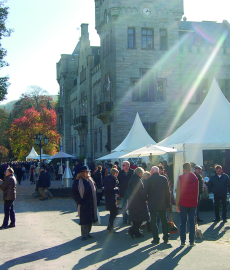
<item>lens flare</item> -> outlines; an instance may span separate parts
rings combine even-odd
[[[229,32],[227,30],[220,38],[212,52],[209,58],[203,67],[200,73],[196,79],[194,83],[189,91],[187,96],[185,98],[180,108],[167,133],[167,135],[170,135],[186,108],[193,95],[195,94],[196,90],[199,85],[210,67],[214,60],[216,56],[224,42]]]

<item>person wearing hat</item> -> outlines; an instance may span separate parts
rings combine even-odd
[[[90,177],[88,168],[86,166],[82,166],[79,170],[80,171],[76,177],[73,184],[72,189],[72,195],[74,200],[77,204],[78,208],[78,215],[80,218],[81,231],[82,241],[87,240],[87,238],[91,238],[90,231],[91,231],[92,223],[98,222],[97,221],[97,200],[96,187],[94,182],[92,178]]]
[[[204,183],[202,175],[201,176],[202,167],[198,165],[197,166],[196,164],[194,173],[197,177],[199,182],[199,193],[198,198],[197,213],[197,222],[202,222],[204,221],[200,219],[199,215],[199,211],[200,197],[203,192],[204,188]]]

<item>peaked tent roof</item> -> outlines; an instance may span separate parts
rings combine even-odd
[[[38,155],[33,146],[30,153],[26,158],[26,160],[29,159],[33,159],[37,157]]]
[[[149,135],[143,125],[140,118],[138,113],[137,113],[132,127],[130,131],[122,143],[109,154],[105,156],[98,158],[97,160],[120,159],[120,156],[140,148],[143,147],[148,144],[152,144],[155,145],[156,143]]]
[[[55,159],[70,158],[75,158],[75,157],[71,155],[61,151],[56,154],[50,157],[50,159]]]
[[[150,136],[147,132],[142,123],[138,113],[137,112],[135,120],[132,127],[130,131],[126,137],[120,145],[111,152],[116,152],[123,151],[128,152],[133,151],[142,147],[148,144],[156,144],[156,143]]]
[[[211,147],[211,144],[219,145],[223,144],[230,143],[230,127],[229,123],[230,109],[230,104],[222,92],[215,78],[214,79],[210,89],[205,99],[201,105],[193,115],[179,128],[171,135],[165,139],[158,143],[158,145],[168,146],[172,146],[183,143],[188,144],[209,144]]]

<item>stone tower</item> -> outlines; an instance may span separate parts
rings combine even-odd
[[[163,137],[162,126],[164,122],[159,123],[159,118],[168,112],[168,108],[167,101],[171,99],[169,92],[166,96],[168,86],[172,83],[170,80],[176,80],[178,67],[176,62],[171,61],[170,63],[160,61],[175,45],[179,40],[179,26],[183,13],[183,0],[155,0],[147,1],[135,0],[131,1],[123,0],[95,0],[95,27],[100,37],[101,43],[101,78],[103,95],[106,106],[111,106],[112,113],[103,113],[99,116],[107,126],[107,133],[116,134],[116,136],[107,136],[108,150],[115,148],[125,137],[132,125],[136,112],[140,113],[141,119],[147,129],[153,138],[157,141]],[[174,52],[173,58],[179,53],[178,47]],[[153,116],[153,110],[158,112]],[[175,90],[177,86],[173,81]],[[173,70],[175,74],[171,76]]]

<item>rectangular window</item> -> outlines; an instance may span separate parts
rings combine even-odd
[[[80,73],[80,83],[81,83],[86,80],[86,66],[85,69],[83,65],[82,67],[82,71]]]
[[[100,140],[100,152],[102,152],[102,128],[99,128]]]
[[[131,84],[132,96],[132,100],[134,101],[138,101],[140,100],[140,96],[139,89],[138,79],[132,78],[131,79]]]
[[[111,85],[110,76],[108,73],[105,78],[104,94],[104,99],[106,102],[110,102],[111,100]]]
[[[97,131],[98,130],[94,129],[94,151],[97,152]]]
[[[144,70],[142,70],[141,73],[141,79],[139,83],[139,90],[141,102],[142,101],[150,102],[155,101],[155,97],[154,93],[155,91],[155,87],[154,74],[149,70],[150,71]]]
[[[230,80],[228,79],[219,79],[218,82],[221,89],[223,93],[229,102],[230,100]]]
[[[155,123],[143,123],[143,125],[148,133],[152,138],[153,140],[157,142],[157,124]]]
[[[207,94],[207,93],[209,89],[208,79],[203,79],[199,86],[198,87],[196,91],[196,103],[202,103]]]
[[[107,57],[106,56],[106,41],[104,37],[103,42],[103,58]]]
[[[142,28],[142,49],[153,49],[154,47],[154,30],[152,29]]]
[[[106,147],[108,151],[111,151],[111,127],[109,124],[107,127],[107,147]]]
[[[166,88],[167,84],[167,80],[165,79],[158,79],[157,82],[157,86],[156,101],[164,101],[165,99]]]
[[[73,147],[73,136],[71,136],[71,144],[72,154],[74,150]]]
[[[73,109],[71,109],[71,126],[74,122],[74,120]]]
[[[109,34],[107,34],[106,39],[106,57],[109,53]]]
[[[113,42],[112,29],[110,32],[110,52],[112,52],[113,48]]]
[[[135,48],[135,28],[128,28],[128,48]]]
[[[76,154],[77,151],[77,145],[76,134],[74,137],[74,148]]]
[[[167,50],[167,30],[165,29],[160,29],[160,50]]]
[[[63,118],[61,114],[59,117],[59,126],[62,126],[63,124]]]
[[[97,99],[97,95],[95,92],[94,97],[94,114],[98,113],[97,112],[97,104],[98,106]]]

